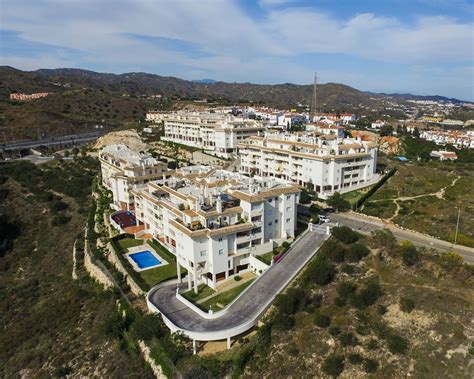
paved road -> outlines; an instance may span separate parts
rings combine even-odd
[[[331,220],[347,226],[359,231],[362,233],[367,234],[375,230],[386,228],[390,229],[394,235],[399,240],[411,240],[415,245],[433,248],[442,251],[453,251],[462,256],[467,263],[474,264],[474,249],[459,245],[455,245],[446,241],[441,240],[418,233],[401,229],[394,225],[394,224],[371,218],[359,214],[351,213],[340,213],[331,215]]]
[[[0,151],[13,150],[17,150],[28,149],[43,146],[63,145],[68,144],[78,144],[85,143],[96,140],[97,138],[106,133],[106,131],[96,131],[92,132],[80,133],[77,134],[62,136],[34,140],[16,141],[8,143],[0,144]]]
[[[217,319],[205,319],[197,313],[186,306],[176,298],[176,283],[156,289],[149,294],[149,300],[175,325],[182,330],[194,332],[214,333],[244,324],[262,315],[276,295],[284,289],[290,280],[294,278],[316,252],[328,236],[321,231],[308,232],[297,240],[281,261],[270,268],[235,302],[229,308],[227,313]]]

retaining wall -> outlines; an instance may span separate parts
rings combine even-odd
[[[137,296],[145,295],[145,293],[130,276],[125,268],[122,263],[117,256],[117,253],[113,247],[110,242],[107,245],[107,247],[109,254],[107,254],[107,258],[112,265],[120,272],[124,275],[126,281],[129,286],[132,293]]]
[[[102,285],[107,289],[113,287],[114,285],[112,281],[104,271],[97,265],[93,261],[91,254],[90,254],[87,241],[85,241],[84,252],[84,266],[86,270],[92,278]]]

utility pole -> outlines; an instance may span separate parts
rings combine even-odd
[[[460,208],[458,208],[458,214],[456,228],[454,243],[455,246],[457,243],[458,234],[460,218]]]
[[[317,114],[317,72],[315,72],[314,79],[313,92],[310,110],[310,117],[318,115]],[[309,120],[312,121],[314,120]]]

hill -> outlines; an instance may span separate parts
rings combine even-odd
[[[194,99],[206,97],[210,100],[221,100],[263,103],[276,106],[287,107],[299,103],[307,105],[312,95],[312,85],[297,85],[289,83],[273,85],[265,85],[246,83],[228,83],[219,81],[207,80],[189,81],[173,77],[166,77],[152,74],[142,73],[109,74],[77,69],[45,69],[29,72],[20,71],[6,66],[0,68],[2,95],[12,92],[38,92],[42,91],[63,92],[69,89],[84,89],[104,91],[113,94],[136,96],[143,96],[160,95],[168,97],[176,96],[182,98]],[[363,92],[345,85],[332,83],[318,85],[318,96],[321,106],[338,107],[346,108],[373,103],[369,96]]]
[[[207,79],[192,81],[146,73],[136,72],[120,74],[102,73],[87,70],[66,68],[54,69],[42,69],[29,72],[20,70],[7,66],[0,66],[0,135],[4,140],[36,138],[40,135],[57,135],[69,130],[73,132],[89,128],[96,124],[107,124],[112,127],[131,126],[142,119],[148,109],[175,109],[183,106],[179,101],[189,102],[205,98],[209,103],[230,104],[262,104],[286,109],[295,107],[306,108],[312,96],[313,85],[299,85],[288,83],[272,85],[245,83],[229,83]],[[318,104],[320,111],[348,111],[353,112],[370,110],[385,112],[385,104],[386,100],[403,103],[407,100],[416,99],[452,100],[436,96],[425,97],[406,94],[380,94],[361,91],[346,85],[335,83],[318,84]],[[21,93],[50,92],[50,96],[30,102],[9,101],[9,93]],[[451,99],[457,102],[461,100]]]

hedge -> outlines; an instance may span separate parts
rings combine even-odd
[[[386,181],[396,173],[397,170],[398,169],[394,168],[391,170],[385,175],[368,191],[362,197],[357,200],[353,206],[353,210],[356,210],[360,208],[365,202],[368,199],[383,185]]]

